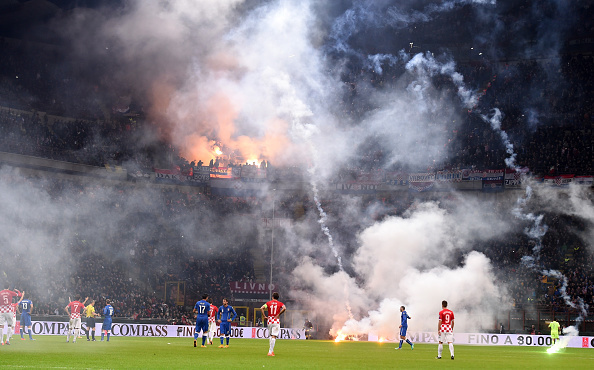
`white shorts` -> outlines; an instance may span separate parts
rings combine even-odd
[[[6,312],[4,313],[0,313],[0,325],[8,324],[8,326],[14,326],[13,313],[11,312]]]
[[[70,319],[69,324],[69,328],[72,329],[80,329],[81,327],[81,318],[73,318],[75,319]]]
[[[280,333],[280,324],[268,324],[268,328],[270,333],[270,336],[273,336],[278,337]]]
[[[209,322],[209,334],[212,334],[212,336],[216,336],[217,326],[216,322]]]
[[[439,337],[439,341],[443,343],[448,343],[453,342],[454,337],[453,332],[441,332]]]

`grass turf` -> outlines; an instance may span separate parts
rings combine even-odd
[[[35,341],[21,341],[19,337],[14,336],[11,346],[0,346],[0,365],[3,369],[24,368],[110,368],[114,369],[133,368],[157,368],[170,369],[208,366],[210,368],[260,368],[331,369],[335,368],[352,369],[381,368],[496,368],[500,369],[567,368],[592,368],[594,353],[593,349],[579,349],[567,348],[556,354],[546,354],[546,347],[478,346],[465,346],[459,345],[455,347],[455,360],[451,360],[446,345],[441,360],[436,360],[437,344],[416,344],[414,350],[404,343],[402,350],[395,350],[397,343],[313,341],[292,340],[277,340],[275,350],[276,357],[267,357],[268,340],[248,339],[231,339],[229,348],[218,348],[219,340],[215,340],[215,344],[206,348],[194,348],[192,338],[152,338],[112,337],[110,342],[87,342],[86,338],[78,339],[76,344],[66,342],[64,336],[37,336]]]

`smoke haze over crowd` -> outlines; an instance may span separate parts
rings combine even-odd
[[[372,149],[383,153],[382,169],[420,171],[443,168],[456,156],[453,135],[466,119],[478,121],[476,132],[500,133],[509,168],[516,168],[516,148],[524,143],[522,137],[508,136],[500,124],[507,112],[480,100],[488,88],[465,75],[458,57],[512,60],[545,56],[557,67],[564,38],[579,18],[564,1],[547,0],[544,9],[531,3],[510,26],[506,11],[514,7],[512,1],[480,0],[426,1],[383,1],[243,0],[176,1],[130,0],[60,12],[46,23],[77,68],[81,87],[106,86],[117,96],[133,96],[151,124],[137,140],[148,145],[169,144],[189,161],[234,160],[313,169],[303,185],[303,193],[313,198],[313,188],[330,198],[325,187]],[[515,202],[515,195],[484,200],[470,193],[453,194],[449,201],[418,199],[402,213],[377,219],[371,216],[383,205],[340,196],[319,204],[323,209],[330,203],[333,211],[325,222],[330,238],[320,230],[321,213],[314,206],[306,210],[303,217],[278,231],[274,261],[293,260],[284,278],[293,289],[280,295],[301,300],[333,334],[359,335],[374,332],[386,337],[394,334],[401,304],[407,307],[415,331],[434,331],[441,300],[446,299],[456,314],[456,331],[491,329],[499,313],[511,307],[506,286],[499,283],[494,267],[484,251],[484,244],[521,231],[525,226],[500,209]],[[79,238],[80,224],[93,225],[84,238],[99,252],[108,251],[130,265],[130,279],[137,279],[140,268],[129,255],[136,244],[153,244],[157,225],[151,223],[151,199],[162,199],[163,193],[147,187],[124,192],[100,190],[81,204],[76,189],[62,188],[59,202],[54,201],[43,186],[31,187],[16,170],[2,168],[0,183],[3,245],[10,253],[31,255],[31,264],[40,267],[40,285],[69,270],[66,246]],[[199,215],[179,214],[174,227],[176,234],[195,241],[179,247],[197,250],[218,249],[241,244],[255,224],[237,215],[221,217],[204,208]],[[571,214],[592,225],[594,216],[591,196],[574,186],[560,194],[537,186],[534,190],[540,197],[529,205],[534,211]],[[548,81],[534,83],[520,109],[528,113],[520,124],[538,126],[547,110],[538,102],[544,89],[567,83],[553,73]],[[279,203],[292,196],[272,189],[261,195],[263,212],[270,212],[270,198]],[[449,50],[441,45],[448,34],[473,50]],[[517,72],[513,65],[499,72],[512,80]],[[591,226],[588,233],[578,232],[593,250]],[[124,240],[111,240],[109,235],[126,235]]]

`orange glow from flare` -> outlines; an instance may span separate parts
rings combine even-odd
[[[382,343],[386,340],[382,337],[380,337],[378,341],[380,343]]]
[[[345,335],[340,332],[339,332],[336,337],[334,341],[337,343],[341,341],[344,341],[346,339],[346,335]]]

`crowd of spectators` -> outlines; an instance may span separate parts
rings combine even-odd
[[[225,298],[233,299],[230,289],[230,282],[255,279],[251,252],[256,246],[256,234],[250,230],[258,220],[248,216],[240,222],[247,224],[248,233],[237,240],[224,232],[228,226],[223,221],[231,214],[248,215],[254,212],[256,203],[171,189],[166,189],[138,196],[134,186],[91,183],[58,179],[51,176],[41,181],[36,177],[15,178],[9,174],[3,174],[0,180],[5,186],[25,186],[32,194],[38,191],[50,195],[55,207],[91,208],[90,213],[79,215],[69,227],[69,237],[64,241],[67,245],[47,245],[34,247],[57,255],[61,253],[65,256],[59,263],[35,256],[29,256],[26,270],[19,264],[4,265],[4,271],[11,285],[25,291],[35,303],[35,315],[63,315],[65,306],[76,294],[95,300],[99,306],[108,298],[112,301],[117,317],[137,320],[152,319],[170,323],[190,322],[193,317],[191,309],[202,293],[208,292],[218,305]],[[111,226],[99,224],[103,212],[126,213],[125,221]],[[15,259],[22,260],[27,252],[18,246],[7,245],[2,252],[3,260]],[[46,225],[37,225],[37,230],[48,234],[44,243],[56,242],[53,228]],[[127,204],[135,195],[143,204],[143,210],[131,210]],[[99,227],[111,228],[109,232],[93,233]],[[182,223],[195,230],[188,230],[184,239]],[[148,226],[140,232],[135,231],[141,223]],[[29,273],[34,270],[39,272],[33,276]]]
[[[29,292],[35,303],[37,314],[63,314],[63,309],[75,293],[98,300],[112,299],[117,316],[135,319],[151,318],[171,322],[188,322],[193,301],[203,292],[209,292],[216,302],[231,296],[229,282],[255,279],[253,249],[260,241],[253,220],[270,216],[261,199],[216,196],[170,188],[161,190],[157,197],[143,197],[149,212],[135,212],[129,222],[143,218],[155,226],[140,238],[128,233],[132,226],[119,228],[105,243],[113,245],[107,250],[95,239],[86,237],[85,230],[94,227],[90,220],[81,220],[67,249],[71,260],[65,263],[67,270],[54,266],[30,266],[47,269],[45,274],[60,278],[41,283],[30,280],[26,270],[11,266],[5,268],[13,278],[11,284]],[[463,119],[456,126],[442,128],[448,144],[439,152],[440,164],[428,163],[425,168],[410,168],[401,163],[389,163],[389,150],[373,141],[358,149],[361,156],[341,172],[341,176],[379,169],[394,171],[481,168],[503,168],[507,153],[498,134],[487,126],[479,114],[497,108],[504,112],[502,127],[508,134],[516,152],[518,165],[527,167],[535,174],[563,174],[592,175],[594,61],[592,57],[574,53],[553,59],[506,61],[470,60],[457,67],[470,88],[481,92],[480,102],[473,109],[460,108],[454,113]],[[142,147],[137,135],[152,128],[141,109],[134,111],[134,104],[118,107],[121,100],[98,82],[77,80],[74,67],[63,61],[60,51],[51,46],[29,44],[16,40],[0,40],[0,151],[99,166],[106,164],[122,165],[131,173],[149,171],[165,157],[169,165],[187,169],[190,164],[169,145]],[[510,299],[517,308],[541,307],[557,311],[568,309],[562,295],[563,282],[543,275],[538,269],[522,268],[520,257],[533,254],[536,243],[519,231],[515,236],[484,244],[484,251],[497,267],[502,284],[510,287]],[[575,231],[583,232],[586,227],[577,217],[561,216],[551,213],[544,218],[549,230],[538,249],[541,265],[562,271],[568,279],[567,294],[574,303],[580,297],[592,306],[594,283],[591,268],[594,261]],[[349,122],[355,122],[376,107],[367,97],[371,91],[394,85],[402,74],[402,66],[384,66],[383,71],[368,71],[354,63],[343,75],[347,92],[337,114]],[[403,214],[415,201],[415,197],[407,192],[403,194],[375,194],[361,196],[358,205],[367,218],[346,219],[332,225],[336,239],[348,252],[355,249],[356,234],[362,227],[384,217]],[[44,186],[55,201],[74,196],[74,202],[80,206],[107,190],[109,207],[124,207],[125,200],[133,195],[134,185],[79,184],[55,179],[31,186]],[[282,195],[275,206],[276,217],[298,220],[318,208],[311,196],[298,193]],[[323,209],[331,216],[341,213],[342,194],[327,194],[322,201]],[[240,241],[230,239],[226,229],[236,226],[234,217],[252,220]],[[432,83],[437,91],[455,93],[455,88],[449,76],[435,76]],[[165,294],[169,282],[183,282],[186,292],[181,306],[174,296]],[[182,235],[179,225],[190,216],[203,228]],[[275,265],[274,276],[285,276],[296,261],[284,260]],[[301,179],[301,172],[291,169],[289,173]],[[434,195],[441,200],[449,195],[443,193]]]

